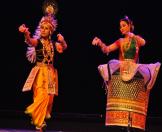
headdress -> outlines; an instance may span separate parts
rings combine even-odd
[[[34,35],[33,36],[33,37],[38,39],[39,37],[40,39],[40,27],[42,23],[46,22],[50,24],[51,28],[51,32],[54,32],[56,30],[57,24],[57,20],[55,18],[56,13],[58,12],[58,8],[57,4],[55,0],[45,0],[43,3],[42,9],[43,9],[44,16],[42,17],[36,30],[35,31]]]

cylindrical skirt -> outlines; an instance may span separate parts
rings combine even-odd
[[[144,84],[144,80],[141,76],[135,77],[129,81],[123,81],[120,76],[119,74],[114,74],[108,84],[107,104],[106,107],[106,125],[110,125],[110,126],[114,125],[119,126],[125,126],[137,128],[145,130],[145,126],[147,111],[149,96],[150,91],[146,89]]]

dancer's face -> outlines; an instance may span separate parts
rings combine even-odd
[[[125,21],[120,21],[120,30],[123,35],[126,35],[129,31],[130,33],[130,24],[129,24]]]
[[[51,34],[51,25],[49,23],[45,22],[41,24],[40,28],[41,36],[44,37],[49,37]]]

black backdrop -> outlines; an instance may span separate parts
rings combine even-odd
[[[105,110],[106,98],[104,88],[102,88],[103,81],[97,70],[97,66],[104,63],[113,58],[118,58],[118,51],[112,53],[108,56],[104,55],[97,47],[93,47],[91,44],[92,39],[96,36],[100,37],[105,42],[109,44],[121,37],[119,30],[119,19],[126,15],[127,15],[134,21],[135,29],[135,33],[141,35],[146,39],[147,45],[141,49],[140,56],[140,63],[153,63],[162,60],[161,49],[162,40],[161,36],[162,26],[161,5],[155,1],[139,0],[134,1],[104,0],[97,1],[91,0],[84,1],[78,0],[58,0],[58,5],[59,11],[57,15],[58,25],[56,33],[62,33],[64,36],[68,44],[68,48],[63,55],[59,55],[58,65],[59,75],[59,96],[56,98],[53,111],[60,113],[74,113],[97,114],[104,114]],[[18,26],[24,22],[30,29],[31,33],[33,33],[38,23],[42,16],[42,6],[43,0],[32,0],[22,1],[16,0],[14,1],[4,1],[1,5],[1,40],[0,45],[1,53],[1,71],[0,110],[5,111],[9,110],[14,111],[23,111],[27,105],[31,103],[32,99],[32,92],[22,93],[21,90],[26,79],[31,69],[32,65],[27,61],[25,56],[26,48],[23,35],[18,32]],[[162,110],[161,103],[162,97],[161,95],[162,91],[161,70],[160,71],[157,80],[151,92],[148,110],[149,116],[162,116],[161,112]],[[56,39],[55,36],[52,38]]]

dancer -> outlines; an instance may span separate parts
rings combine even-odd
[[[67,47],[66,41],[64,39],[63,35],[59,34],[57,34],[57,40],[55,43],[52,39],[52,35],[56,29],[57,25],[57,21],[56,20],[55,15],[57,11],[57,3],[54,1],[45,1],[43,5],[44,12],[45,14],[40,21],[38,26],[32,38],[30,35],[29,28],[24,24],[23,24],[19,27],[19,31],[24,34],[25,38],[25,43],[29,46],[26,55],[28,60],[33,63],[35,64],[30,73],[22,90],[23,92],[28,91],[32,89],[33,91],[33,103],[29,106],[26,109],[25,113],[31,115],[32,121],[32,122],[36,127],[36,129],[41,130],[42,130],[42,128],[46,126],[45,119],[47,119],[51,118],[52,104],[53,106],[54,97],[58,95],[58,78],[57,69],[53,66],[54,60],[55,52],[62,53]]]
[[[133,22],[126,16],[119,21],[120,27],[120,31],[123,36],[124,37],[120,38],[113,43],[109,45],[103,43],[101,39],[97,37],[93,38],[92,44],[100,47],[103,52],[108,55],[109,53],[114,51],[118,49],[119,51],[119,59],[114,59],[110,60],[107,64],[99,65],[98,69],[106,84],[107,96],[106,115],[106,119],[105,124],[108,126],[118,126],[125,127],[127,132],[133,131],[141,131],[145,130],[145,124],[150,91],[154,84],[161,64],[158,62],[154,64],[139,64],[139,53],[140,47],[145,45],[146,43],[145,39],[140,36],[133,33],[134,27]]]

